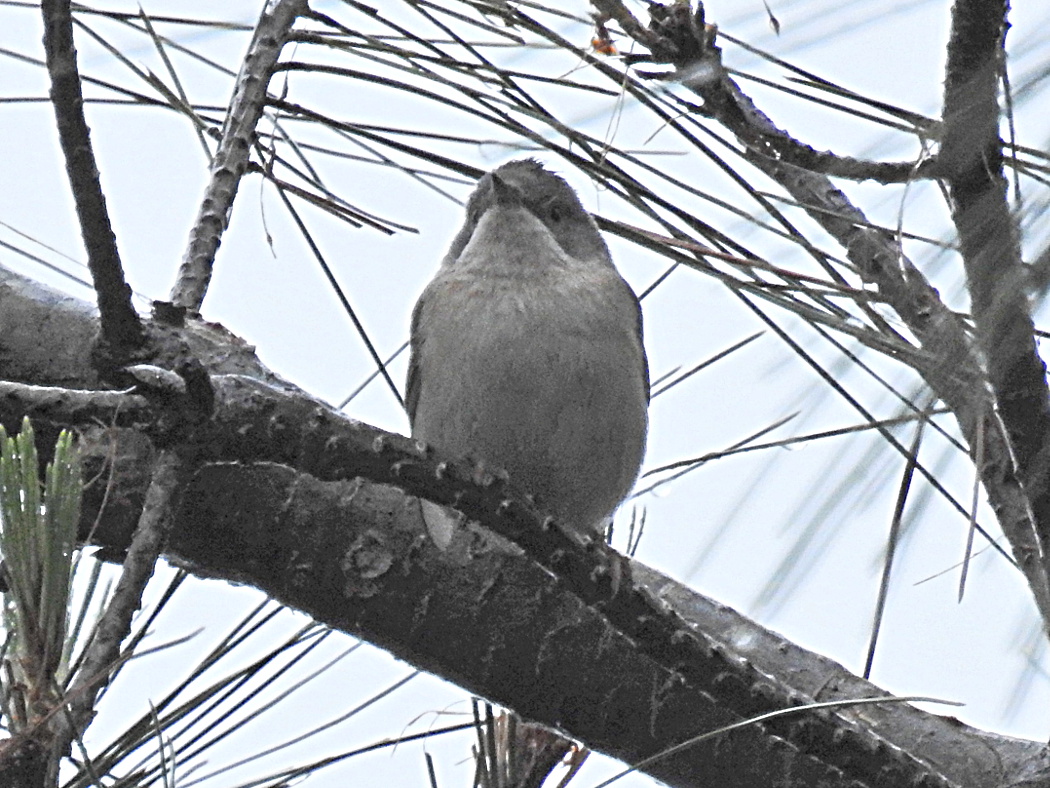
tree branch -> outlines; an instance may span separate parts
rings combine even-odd
[[[22,383],[0,380],[0,399],[9,410],[23,412],[33,420],[42,420],[53,423],[88,424],[96,421],[108,423],[114,426],[129,426],[151,423],[157,418],[145,397],[127,392],[60,388],[48,386],[35,386]]]
[[[829,151],[819,151],[778,129],[776,133],[767,133],[755,138],[751,145],[751,151],[770,160],[799,167],[811,172],[858,181],[873,180],[882,184],[905,183],[937,176],[938,162],[935,158],[924,158],[918,161],[888,162],[876,162],[839,155]]]
[[[1003,148],[999,133],[998,90],[1009,4],[1003,0],[958,0],[952,10],[952,29],[948,43],[943,116],[944,132],[941,155],[965,268],[978,341],[986,362],[987,374],[1031,507],[1038,538],[1026,560],[1041,565],[1045,574],[1050,568],[1050,397],[1046,382],[1046,367],[1037,350],[1026,291],[1027,277],[1022,262],[1016,223],[1006,199],[1007,183],[1003,173]],[[1043,609],[1045,626],[1050,627],[1050,618]]]
[[[120,664],[121,645],[130,632],[133,617],[140,607],[143,593],[164,547],[173,522],[176,496],[182,487],[183,458],[174,450],[168,449],[159,453],[155,460],[139,523],[125,557],[120,578],[103,614],[100,618],[75,679],[68,691],[68,714],[58,716],[59,728],[52,750],[52,768],[57,782],[59,760],[67,754],[74,738],[81,735],[91,721],[97,696],[108,683],[111,672]]]
[[[117,357],[127,357],[143,345],[144,337],[139,318],[132,305],[130,287],[125,280],[113,230],[111,225],[83,108],[83,96],[73,40],[72,20],[69,0],[43,0],[41,7],[44,26],[44,45],[48,72],[51,83],[50,95],[62,149],[101,316],[102,341]]]
[[[470,465],[441,462],[413,441],[347,419],[299,391],[220,371],[230,361],[214,337],[215,417],[200,428],[195,473],[175,493],[182,502],[174,514],[169,554],[196,573],[251,584],[322,621],[386,647],[399,656],[631,763],[692,736],[751,715],[819,700],[880,696],[883,692],[828,660],[794,646],[719,604],[711,602],[596,543],[581,545],[559,528],[543,528],[544,516],[496,478],[478,483]],[[648,767],[649,772],[672,785],[775,786],[786,778],[829,785],[998,785],[1044,776],[1049,764],[1042,744],[989,735],[901,704],[858,710],[806,711],[741,730]],[[113,439],[125,448],[97,539],[112,556],[126,549],[130,538],[119,522],[126,511],[136,520],[150,479],[142,473],[154,451],[141,430],[84,430],[86,457],[110,457]],[[413,494],[455,504],[486,527],[461,529],[445,552],[428,539]],[[71,305],[58,302],[67,319],[54,321],[76,337],[89,333],[74,323],[95,321],[85,308],[74,321]],[[74,357],[57,357],[40,378],[69,379]],[[103,492],[96,487],[86,490],[84,518],[93,521]],[[19,310],[15,299],[0,286],[0,329],[5,315]],[[0,417],[15,418],[6,399],[0,399]],[[61,346],[69,337],[49,334],[46,341]],[[496,528],[521,546],[493,536]]]
[[[420,524],[416,501],[389,487],[356,481],[323,483],[282,466],[231,463],[203,468],[186,493],[171,547],[175,558],[195,573],[248,583],[334,627],[361,636],[412,663],[631,764],[692,736],[750,715],[820,699],[876,697],[883,692],[828,660],[798,648],[732,611],[635,563],[629,568],[638,593],[680,619],[679,639],[702,642],[703,655],[655,650],[651,639],[627,636],[608,616],[609,609],[586,604],[567,586],[510,545],[471,528],[460,532],[446,553],[434,547]],[[646,771],[672,786],[773,787],[789,773],[796,784],[844,786],[855,780],[870,786],[1006,784],[1024,763],[1045,765],[1042,744],[990,737],[956,723],[900,704],[888,704],[871,711],[808,712],[737,732],[652,765]]]
[[[227,227],[241,179],[247,170],[259,120],[265,107],[267,89],[278,59],[296,20],[307,8],[307,0],[278,0],[267,4],[257,25],[237,78],[217,149],[210,166],[211,176],[191,231],[189,242],[170,296],[172,303],[193,313],[199,312],[209,285],[219,244]]]
[[[721,68],[720,54],[705,32],[703,45],[683,46],[678,42],[697,26],[680,21],[682,5],[669,16],[658,10],[650,27],[665,39],[662,50],[673,52],[670,61],[684,86],[703,98],[705,111],[740,138],[750,152],[748,159],[785,189],[825,231],[838,241],[865,281],[874,284],[885,303],[894,309],[918,340],[929,363],[915,363],[919,356],[908,359],[938,397],[952,410],[969,445],[975,447],[979,430],[984,434],[984,462],[978,470],[992,506],[1027,579],[1044,622],[1050,622],[1050,583],[1032,513],[1036,494],[1045,494],[1050,505],[1050,489],[1023,489],[1014,471],[1012,449],[1000,426],[999,414],[985,391],[984,364],[964,323],[942,303],[938,293],[905,255],[893,236],[873,228],[866,218],[826,176],[780,162],[756,151],[755,140],[786,137]],[[613,13],[606,8],[620,5],[619,0],[591,0],[601,12]],[[695,53],[693,58],[681,58],[679,52]]]
[[[642,26],[619,0],[591,0],[597,10],[596,19],[603,20],[615,19],[633,40],[650,50],[651,54],[632,53],[624,56],[624,62],[629,65],[645,62],[678,65],[678,73],[671,75],[641,73],[643,77],[681,81],[686,84],[694,78],[710,76],[713,64],[707,56],[717,51],[714,42],[717,29],[704,23],[702,2],[697,1],[695,14],[691,13],[689,4],[681,3],[673,5],[654,3],[650,6],[651,21],[648,28]],[[937,176],[940,163],[931,156],[918,161],[874,162],[817,150],[770,123],[758,125],[745,123],[734,125],[733,131],[750,152],[775,162],[792,165],[813,172],[857,181],[872,180],[885,184],[902,183]],[[715,115],[724,123],[725,118]]]

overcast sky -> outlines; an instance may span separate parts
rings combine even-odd
[[[862,671],[885,543],[903,462],[869,433],[719,460],[632,502],[648,511],[647,530],[637,557],[857,672]],[[872,678],[890,691],[962,701],[951,713],[978,727],[1044,740],[1050,734],[1046,653],[1026,585],[992,550],[977,556],[965,599],[956,604],[958,573],[967,523],[924,485],[912,503]],[[269,367],[321,398],[338,404],[373,371],[367,353],[272,190],[250,176],[243,184],[203,312],[253,344]],[[711,0],[706,15],[721,31],[851,90],[935,118],[939,112],[950,3],[945,0],[768,0],[782,27],[774,35],[761,0]],[[382,356],[393,354],[406,338],[411,308],[456,231],[471,183],[455,177],[440,183],[446,195],[375,164],[319,156],[329,187],[367,210],[418,230],[392,235],[348,227],[307,208],[303,213]],[[143,301],[166,298],[207,176],[207,162],[189,121],[168,110],[92,103],[87,115],[128,278]],[[647,468],[727,448],[766,425],[797,413],[776,438],[857,424],[861,417],[768,330],[757,341],[653,401]],[[0,208],[0,263],[90,300],[90,291],[14,249],[19,249],[82,279],[84,258],[47,103],[9,100],[47,96],[41,68],[0,54],[0,150],[5,151]],[[715,279],[681,271],[643,301],[652,377],[695,365],[765,326]],[[261,600],[255,591],[190,580],[157,626],[156,643],[206,628],[193,641],[133,664],[93,734],[101,742],[132,705],[141,708],[181,676],[180,670]],[[521,154],[498,129],[379,90],[295,74],[288,79],[288,99],[355,121],[420,126],[492,140],[484,145],[448,144],[447,149],[487,169]],[[211,758],[212,766],[340,715],[412,673],[411,668],[366,645]],[[565,121],[654,157],[681,156],[680,177],[751,216],[758,208],[712,162],[692,154],[633,103],[604,95],[565,105],[552,104]],[[350,720],[298,747],[299,760],[466,719],[465,692],[422,675]],[[819,150],[889,160],[918,156],[914,139],[745,81],[744,86],[777,123]],[[1011,79],[1017,91],[1017,134],[1026,146],[1047,149],[1045,79],[1050,7],[1024,2],[1012,13]],[[868,184],[843,185],[874,222],[947,241],[952,236],[940,192],[925,183],[892,190]],[[426,784],[420,745],[351,760],[313,777],[310,786],[341,786],[345,780]],[[710,223],[785,268],[817,273],[798,249],[725,208],[695,200],[688,206]],[[898,415],[891,398],[798,321],[773,310],[776,319],[883,419]],[[235,70],[249,34],[156,22],[158,31]],[[906,249],[954,308],[965,309],[958,258],[927,243],[909,242]],[[0,48],[42,58],[36,10],[0,4]],[[390,392],[375,381],[344,409],[354,418],[403,433],[408,422]],[[173,60],[195,104],[226,105],[231,78],[174,52]],[[644,221],[547,152],[527,151],[567,177],[591,211],[639,224]],[[97,18],[83,17],[135,63],[168,79],[150,39]],[[83,73],[149,92],[124,66],[77,31]],[[437,758],[443,786],[469,781],[469,733],[427,745]],[[497,53],[501,63],[555,78],[578,66],[565,55],[536,47]],[[638,292],[665,271],[666,261],[611,239],[614,258]],[[973,469],[931,438],[922,458],[968,503]],[[788,85],[788,73],[723,39],[726,65]],[[215,2],[147,0],[147,13],[216,18]],[[288,612],[258,635],[258,649],[308,621]],[[304,664],[318,666],[353,643],[342,634],[328,639]],[[253,23],[259,3],[222,3],[225,19]],[[277,757],[206,784],[231,785],[288,759]],[[868,354],[863,358],[900,386],[914,379],[884,359]],[[566,39],[583,44],[592,36],[588,25],[565,20],[557,28]],[[608,761],[592,765],[580,785],[591,785],[618,768]],[[350,19],[342,3],[318,2],[313,7]],[[399,385],[404,378],[404,355],[391,368]],[[414,20],[399,3],[383,12]],[[343,139],[344,153],[373,155]],[[112,0],[104,7],[136,10],[135,4]],[[295,56],[308,61],[318,54],[303,45]],[[111,98],[116,94],[95,86],[88,95]],[[1025,217],[1045,237],[1042,219]],[[981,521],[999,534],[986,508]],[[562,4],[585,14],[584,3]],[[910,426],[896,435],[910,443]],[[631,777],[623,785],[651,784]]]

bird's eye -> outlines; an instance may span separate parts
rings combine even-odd
[[[548,215],[551,221],[556,222],[560,222],[564,216],[563,210],[558,205],[551,205],[548,210]]]

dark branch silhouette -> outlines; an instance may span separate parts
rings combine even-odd
[[[73,39],[73,24],[68,0],[44,0],[41,5],[44,27],[44,45],[48,73],[51,81],[50,94],[62,149],[101,316],[101,338],[108,351],[118,358],[129,357],[143,344],[144,337],[140,321],[131,303],[131,290],[125,279],[115,238],[101,186],[83,107],[84,102]]]

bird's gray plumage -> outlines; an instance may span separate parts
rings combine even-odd
[[[505,468],[514,483],[533,494],[540,506],[580,532],[598,532],[635,483],[645,447],[649,385],[638,300],[616,270],[596,225],[567,183],[532,160],[513,161],[484,176],[469,200],[466,219],[436,275],[421,296],[413,313],[411,353],[406,402],[414,436],[449,454],[469,457],[490,469]]]

